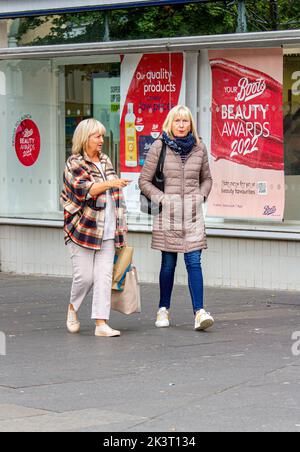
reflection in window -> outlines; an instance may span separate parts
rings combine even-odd
[[[285,112],[284,119],[285,147],[285,167],[286,175],[300,175],[300,53],[299,55],[285,56],[284,65],[284,108]]]
[[[4,72],[2,71],[0,71],[0,95],[5,96],[6,94],[6,77]]]
[[[115,168],[118,169],[118,162],[120,138],[119,126],[120,118],[120,63],[101,63],[96,64],[68,65],[64,66],[65,82],[65,105],[66,159],[71,154],[72,144],[72,139],[76,126],[83,120],[89,117],[94,117],[105,125],[106,131],[103,151],[108,154],[114,164]]]
[[[32,45],[43,45],[124,40],[204,35],[215,35],[239,32],[257,32],[298,29],[300,25],[300,2],[296,1],[279,0],[275,1],[269,0],[211,0],[202,2],[189,2],[159,6],[131,8],[107,11],[102,10],[22,18],[8,21],[8,47]]]
[[[283,94],[284,110],[284,133],[285,155],[286,194],[286,208],[285,219],[292,221],[300,221],[299,197],[300,189],[300,48],[299,52],[284,56],[284,90]]]
[[[109,11],[95,11],[23,18],[10,21],[9,26],[10,46],[47,45],[58,44],[115,41],[137,39],[145,39],[184,36],[234,33],[237,29],[238,19],[238,10],[235,2],[229,2],[225,8],[222,0],[218,0],[207,3],[191,2],[183,4],[133,8]]]

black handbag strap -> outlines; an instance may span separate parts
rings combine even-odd
[[[166,156],[166,143],[162,140],[161,139],[162,143],[162,147],[156,170],[156,174],[158,177],[163,174],[164,167]]]

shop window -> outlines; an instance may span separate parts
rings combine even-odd
[[[95,118],[105,125],[106,133],[103,149],[104,152],[109,155],[117,171],[119,166],[119,157],[120,134],[119,130],[120,112],[120,63],[104,63],[100,64],[70,65],[61,66],[65,79],[65,123],[66,159],[71,153],[73,134],[78,123],[84,119],[91,117]]]
[[[59,216],[58,195],[58,149],[57,144],[58,122],[57,115],[58,109],[55,86],[56,75],[49,60],[13,60],[0,62],[0,109],[1,119],[0,152],[1,159],[0,172],[0,216],[5,217],[55,219]]]
[[[64,165],[71,152],[73,132],[81,120],[93,116],[105,125],[106,133],[103,151],[109,155],[117,171],[119,167],[120,129],[120,56],[109,57],[81,58],[42,60],[23,60],[1,61],[0,66],[0,111],[2,122],[0,141],[1,164],[0,169],[0,217],[13,218],[56,220],[62,220],[62,210],[58,200],[62,186]]]
[[[286,191],[286,220],[296,221],[300,221],[299,197],[300,195],[300,49],[294,49],[290,51],[288,49],[284,58],[284,133],[285,155]]]
[[[241,2],[235,1],[212,0],[200,2],[196,1],[178,2],[168,5],[117,9],[109,11],[100,10],[43,16],[18,18],[7,22],[7,47],[34,45],[48,45],[74,43],[114,41],[118,40],[145,39],[199,35],[214,35],[241,32],[261,32],[279,30],[299,29],[300,23],[300,7],[299,2],[288,1],[245,0]]]
[[[64,165],[71,151],[73,133],[77,125],[82,119],[93,116],[105,125],[107,132],[105,139],[104,151],[109,155],[120,176],[131,178],[133,182],[125,194],[129,213],[129,224],[141,230],[149,230],[151,218],[141,214],[139,208],[138,178],[151,143],[158,137],[164,118],[172,105],[186,102],[185,83],[185,58],[183,53],[164,54],[112,56],[75,57],[48,59],[0,61],[0,112],[2,119],[2,132],[0,136],[0,213],[1,217],[56,220],[63,218],[59,200]],[[286,50],[283,59],[283,102],[278,111],[283,117],[283,123],[285,200],[284,221],[273,224],[270,218],[256,221],[251,217],[237,219],[229,216],[217,217],[207,217],[207,224],[211,226],[262,229],[293,227],[298,231],[300,222],[299,200],[300,180],[300,49]],[[212,123],[212,74],[207,51],[200,52],[198,124],[200,133],[209,150],[211,149]],[[134,148],[129,152],[128,122],[132,122],[134,117],[134,127],[129,127],[133,134]],[[261,184],[261,195],[266,187]]]
[[[264,166],[273,166],[274,182],[270,181],[266,184],[267,179],[262,178],[253,188],[254,198],[259,193],[263,199],[267,199],[272,190],[277,192],[273,202],[266,202],[266,208],[263,217],[257,208],[246,210],[247,215],[239,217],[237,210],[242,207],[244,198],[250,194],[251,188],[244,185],[244,179],[235,177],[228,170],[227,177],[214,177],[214,186],[219,185],[221,192],[231,194],[237,189],[244,195],[239,197],[240,202],[234,202],[237,211],[230,215],[225,214],[229,205],[223,205],[223,215],[208,216],[211,209],[209,205],[206,220],[209,226],[221,228],[226,228],[264,230],[299,230],[300,222],[299,199],[300,189],[300,53],[296,50],[286,51],[286,56],[279,48],[276,50],[252,49],[248,55],[252,55],[252,64],[247,56],[247,50],[231,50],[217,53],[201,51],[200,80],[199,130],[210,151],[216,146],[216,136],[225,135],[226,139],[219,141],[218,152],[214,149],[211,156],[211,167],[215,168],[215,162],[226,161],[222,152],[226,153],[231,142],[228,138],[237,127],[241,118],[246,128],[241,127],[238,133],[241,138],[247,138],[247,131],[252,134],[252,122],[262,122],[266,138],[275,139],[274,144],[269,148],[270,163],[266,165],[263,161],[258,161],[256,165],[250,162],[251,156],[255,156],[255,152],[249,153],[250,149],[246,149],[249,159],[248,166],[253,164],[254,170],[248,169],[249,183],[256,173],[260,173]],[[257,74],[266,73],[267,87],[269,82],[273,87],[269,94],[269,101],[259,95],[259,84],[256,85],[257,91],[252,91],[253,100],[247,101],[242,106],[241,114],[251,119],[245,120],[240,116],[233,120],[233,115],[238,112],[236,103],[237,97],[231,95],[238,79],[238,74],[242,71],[244,78],[255,76],[245,68],[254,68],[258,64],[260,68]],[[213,78],[211,64],[218,68],[223,65],[224,74],[228,71],[225,84],[218,99],[219,104],[215,104],[212,100],[213,94]],[[252,114],[247,114],[247,106],[252,103],[270,108],[265,114],[261,109],[261,118],[255,113],[255,104],[252,108]],[[277,157],[275,144],[283,141],[283,160],[275,164]],[[276,103],[272,104],[273,89],[282,90],[283,102],[281,95]],[[283,132],[279,141],[280,123],[276,125],[274,134],[272,128],[272,123],[282,117]],[[277,204],[281,204],[282,215],[276,220],[274,214]],[[271,52],[277,53],[276,62],[272,65]],[[281,168],[284,169],[282,181],[277,181]],[[233,104],[228,109],[221,107],[224,102]],[[220,184],[227,180],[232,183],[222,188]],[[216,119],[221,117],[229,119],[218,123]],[[283,73],[278,70],[283,59]],[[237,152],[243,155],[245,150],[240,147]],[[282,88],[272,80],[283,82]],[[243,163],[241,176],[246,177]],[[226,100],[227,95],[232,97],[232,103]],[[261,130],[257,123],[254,130]],[[225,195],[222,201],[230,199]],[[273,118],[270,123],[270,113]],[[258,62],[262,58],[263,64]],[[213,135],[215,142],[211,141]],[[224,168],[229,168],[225,163]],[[233,63],[228,62],[232,58]],[[219,72],[215,72],[216,78]]]
[[[234,33],[237,25],[237,9],[232,3],[226,8],[220,7],[221,0],[209,3],[189,2],[185,5],[181,4],[132,8],[108,11],[94,11],[75,13],[60,14],[45,16],[19,18],[8,22],[8,46],[49,45],[75,43],[117,41],[121,40],[161,38],[166,37],[189,36],[196,34],[202,35],[228,33]]]
[[[6,94],[6,77],[5,73],[1,71],[0,74],[0,96],[5,96]]]

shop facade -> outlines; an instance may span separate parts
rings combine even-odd
[[[0,140],[0,252],[1,272],[69,276],[72,268],[63,241],[63,214],[59,202],[64,164],[70,153],[72,135],[77,123],[91,115],[106,125],[105,147],[120,175],[134,180],[126,194],[129,228],[129,241],[135,248],[135,261],[141,281],[158,282],[160,255],[151,249],[151,218],[139,212],[138,178],[151,143],[158,137],[165,117],[170,108],[178,103],[188,104],[197,120],[199,132],[209,151],[215,189],[208,203],[204,206],[209,247],[203,258],[207,285],[219,287],[244,287],[300,291],[299,265],[300,255],[300,30],[289,31],[110,42],[43,46],[7,47],[7,36],[2,30],[0,56],[0,112],[2,120]],[[186,283],[184,264],[180,261],[177,274],[177,283]]]

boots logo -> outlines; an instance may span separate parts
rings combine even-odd
[[[264,207],[264,211],[263,215],[266,216],[274,215],[276,213],[277,209],[275,206],[270,207],[269,205]]]
[[[33,134],[33,132],[34,134],[33,129],[25,129],[23,133],[23,137],[26,138],[30,138]]]
[[[250,82],[248,78],[244,77],[239,80],[238,85],[238,87],[237,91],[239,89],[238,93],[235,99],[236,101],[245,102],[246,102],[257,97],[258,97],[264,93],[266,89],[266,82],[264,78],[257,78],[255,82]]]

